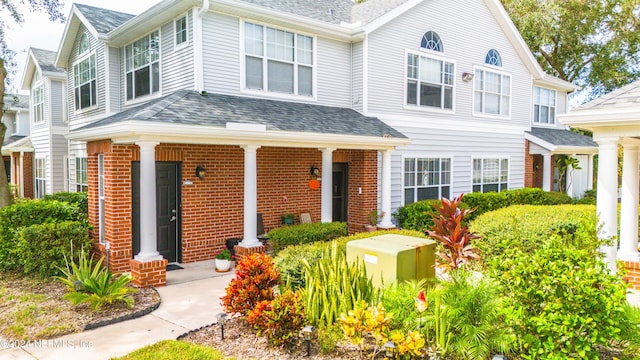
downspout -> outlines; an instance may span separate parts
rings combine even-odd
[[[201,93],[204,89],[203,53],[202,32],[202,22],[204,17],[210,8],[210,4],[209,0],[203,0],[202,8],[196,13],[194,8],[194,27],[193,31],[194,45],[194,62],[195,90]]]

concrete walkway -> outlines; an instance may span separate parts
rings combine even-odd
[[[167,286],[158,288],[162,303],[157,310],[143,317],[51,340],[28,344],[20,348],[13,347],[11,343],[0,341],[0,359],[49,359],[53,360],[66,359],[86,359],[99,360],[122,356],[144,346],[168,339],[175,339],[181,334],[215,322],[216,314],[222,311],[219,298],[224,295],[225,288],[233,276],[233,272],[222,275],[215,272],[212,260],[195,264],[184,264],[185,269],[167,272]]]

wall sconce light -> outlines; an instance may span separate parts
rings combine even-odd
[[[224,327],[228,319],[228,315],[227,314],[223,312],[224,313],[218,313],[217,315],[217,319],[218,323],[221,327],[221,340],[224,340]]]
[[[311,356],[310,355],[310,344],[313,334],[315,331],[315,327],[311,325],[306,325],[302,330],[303,335],[306,343],[307,357]]]
[[[314,165],[313,164],[310,168],[310,173],[311,175],[316,177],[319,176],[320,173],[319,168]]]
[[[195,176],[200,179],[204,179],[206,172],[206,170],[204,166],[202,165],[198,165],[195,170]]]
[[[389,340],[383,345],[385,352],[385,357],[388,359],[394,359],[395,357],[396,344],[393,341]]]
[[[474,75],[473,73],[463,72],[462,75],[462,80],[466,82],[472,81],[474,77]]]

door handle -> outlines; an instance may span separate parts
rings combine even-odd
[[[170,218],[170,222],[172,222],[176,221],[176,216],[175,215]]]

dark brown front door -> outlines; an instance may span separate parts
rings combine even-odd
[[[348,221],[348,164],[344,163],[333,163],[333,184],[332,194],[333,208],[333,212],[332,221],[337,222],[344,222]]]

